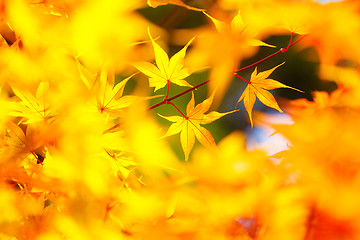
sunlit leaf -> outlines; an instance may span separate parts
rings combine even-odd
[[[169,59],[168,56],[164,50],[155,42],[151,35],[149,30],[149,36],[151,40],[154,50],[155,56],[156,66],[150,63],[144,62],[135,63],[132,65],[149,77],[149,83],[150,87],[155,87],[155,91],[161,88],[165,87],[168,82],[171,82],[180,86],[184,86],[191,87],[191,86],[187,81],[183,80],[191,74],[191,72],[183,66],[183,58],[184,60],[186,50],[191,43],[195,39],[193,38],[184,46],[185,47]]]
[[[277,81],[268,78],[271,73],[278,67],[284,64],[283,63],[269,70],[263,72],[257,73],[257,69],[255,69],[251,76],[251,80],[249,81],[247,86],[237,103],[239,103],[242,99],[244,102],[245,108],[249,115],[251,126],[253,126],[252,115],[252,110],[254,105],[257,97],[264,105],[273,108],[281,112],[282,112],[275,99],[271,93],[267,90],[272,90],[278,88],[289,88],[301,92],[303,92],[299,90],[285,85]]]
[[[169,127],[167,132],[163,137],[174,135],[180,132],[180,138],[182,147],[185,155],[185,159],[187,160],[195,142],[195,136],[201,144],[211,149],[217,148],[213,137],[209,131],[199,124],[208,124],[228,114],[235,112],[236,110],[224,113],[219,113],[214,111],[207,114],[205,114],[209,109],[213,101],[214,95],[213,93],[209,98],[205,100],[201,103],[195,106],[194,96],[192,93],[192,97],[186,108],[187,117],[173,116],[168,117],[160,115],[162,117],[174,123]]]

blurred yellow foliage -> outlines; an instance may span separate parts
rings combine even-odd
[[[273,0],[260,1],[236,0],[201,1],[155,0],[116,1],[110,0],[0,0],[0,239],[87,239],[158,239],[275,240],[284,239],[315,240],[360,239],[360,149],[358,144],[360,111],[360,2],[355,0],[331,1],[323,4],[319,1]],[[278,102],[269,91],[278,88],[292,88],[267,77],[279,66],[258,71],[262,62],[278,54],[286,52],[290,47],[299,49],[312,48],[318,57],[318,79],[335,83],[333,92],[313,91],[312,98]],[[222,103],[229,105],[223,98],[234,80],[250,85],[234,97],[243,100],[253,126],[263,126],[284,137],[287,147],[271,156],[259,149],[249,150],[247,132],[234,129],[220,140],[214,129],[222,125],[209,125],[206,129],[200,125],[211,123],[220,118],[237,117],[239,110],[231,109],[220,113],[214,108]],[[262,41],[268,36],[291,34],[289,45],[265,58],[238,70],[240,63],[257,53],[259,47],[275,47]],[[172,18],[183,11],[195,14],[203,21],[194,27],[183,29],[171,29]],[[291,120],[286,124],[277,122],[273,115],[252,113],[257,98],[266,105],[286,113]],[[203,82],[192,76],[193,69],[203,69],[210,78]],[[208,97],[200,101],[195,90],[208,87]],[[162,11],[170,14],[161,21],[153,20]],[[179,103],[181,97],[191,92],[190,102]],[[241,77],[242,70],[252,68],[253,75]],[[175,94],[173,83],[187,88]],[[163,43],[174,43],[182,46],[178,50]],[[173,123],[165,125],[156,113]],[[163,94],[154,96],[149,85]],[[170,112],[156,111],[159,106]],[[171,136],[180,132],[180,140]],[[307,71],[299,64],[298,71]]]

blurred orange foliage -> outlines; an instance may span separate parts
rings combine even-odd
[[[360,2],[355,0],[331,1],[327,3],[311,0],[302,1],[290,0],[216,0],[201,1],[157,0],[116,1],[110,0],[0,0],[0,239],[170,239],[194,239],[329,240],[360,239],[360,148],[358,143],[360,112]],[[278,88],[293,88],[268,78],[278,66],[257,72],[257,67],[270,58],[286,52],[290,47],[296,52],[312,48],[318,57],[308,56],[308,61],[318,66],[317,77],[322,81],[335,83],[336,88],[333,92],[315,91],[310,93],[313,99],[277,100],[269,91]],[[252,125],[282,136],[286,146],[271,156],[260,148],[248,146],[246,132],[234,129],[218,142],[212,127],[205,129],[201,124],[209,124],[220,118],[237,117],[242,110],[234,109],[218,112],[216,106],[222,103],[229,87],[234,80],[249,86],[243,91],[237,92],[236,99],[243,100]],[[159,14],[158,10],[195,13],[203,20],[203,25],[180,29],[169,29],[144,16]],[[285,123],[278,122],[274,115],[252,111],[257,98],[268,106],[286,114],[290,120]],[[292,35],[287,48],[277,48],[264,42],[268,36]],[[239,69],[243,61],[257,53],[260,47],[274,50],[272,55]],[[195,70],[209,77],[205,82],[188,82]],[[159,117],[159,108],[172,109],[164,118],[174,123],[165,125]],[[208,97],[195,104],[198,88],[207,88]],[[192,99],[180,106],[179,100],[191,91]],[[172,97],[174,84],[185,88]],[[252,76],[243,75],[242,70],[254,67]],[[180,51],[172,51],[171,44],[181,45]],[[180,133],[180,141],[169,136]],[[159,90],[164,95],[153,95],[154,90]]]

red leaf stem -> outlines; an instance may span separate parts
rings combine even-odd
[[[175,107],[185,119],[188,119],[188,117],[184,114],[183,113],[175,104],[169,101],[166,101],[166,104],[169,104]]]

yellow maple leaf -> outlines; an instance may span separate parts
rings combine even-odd
[[[209,17],[214,24],[216,28],[219,33],[228,36],[230,36],[236,39],[242,39],[247,45],[252,46],[259,46],[276,47],[256,39],[254,39],[255,35],[255,34],[249,31],[250,30],[246,28],[246,25],[243,20],[241,14],[240,9],[237,14],[232,20],[230,24],[227,24],[221,21],[214,18],[205,12],[202,12],[208,17]]]
[[[48,90],[49,90],[49,82],[40,82],[37,89],[35,96],[27,90],[21,90],[12,85],[12,89],[15,94],[20,100],[20,102],[10,102],[9,105],[12,110],[10,115],[17,117],[23,117],[23,123],[28,124],[40,121],[42,121],[55,116],[56,114],[55,110],[54,110],[49,102]]]
[[[117,116],[126,108],[141,101],[148,100],[153,98],[160,97],[159,95],[148,97],[143,97],[132,95],[127,95],[123,96],[124,89],[127,83],[136,73],[124,79],[118,83],[114,87],[115,76],[112,72],[111,74],[105,66],[101,71],[100,76],[98,80],[95,85],[96,89],[95,94],[96,92],[96,103],[93,103],[101,113],[107,113],[114,116]]]
[[[116,113],[120,110],[124,108],[129,106],[137,101],[141,97],[133,96],[122,96],[125,86],[129,79],[135,75],[134,74],[126,78],[114,86],[111,82],[114,82],[114,80],[109,82],[108,79],[110,77],[114,78],[114,74],[108,74],[108,71],[103,70],[101,73],[98,84],[99,84],[97,91],[97,107],[101,113],[105,112],[112,113]]]
[[[204,101],[196,106],[195,105],[194,95],[192,93],[192,97],[186,108],[187,116],[170,116],[166,117],[159,114],[162,117],[174,123],[169,127],[167,132],[163,137],[174,135],[180,132],[180,139],[183,150],[185,155],[185,159],[187,160],[195,142],[195,136],[201,144],[210,149],[216,147],[216,145],[213,137],[209,131],[199,124],[208,124],[226,115],[238,110],[236,110],[224,113],[220,113],[215,111],[205,114],[209,109],[213,101],[214,94]]]
[[[234,17],[228,20],[221,21],[204,12],[205,15],[209,18],[216,28],[216,34],[210,32],[209,37],[200,37],[198,43],[194,50],[199,55],[193,58],[197,61],[202,61],[200,57],[205,58],[203,56],[207,57],[211,68],[210,77],[212,80],[209,85],[210,91],[212,91],[217,87],[217,95],[214,101],[217,105],[226,92],[233,78],[234,67],[238,64],[245,58],[252,56],[255,52],[257,46],[275,47],[262,41],[257,38],[258,31],[251,28],[248,22],[244,21],[240,10]],[[190,55],[191,59],[194,55]]]
[[[189,45],[190,45],[194,38],[191,39],[182,49],[169,59],[168,55],[166,53],[154,40],[151,35],[148,29],[148,33],[154,48],[156,67],[152,64],[147,62],[142,62],[134,63],[133,66],[143,73],[149,77],[149,83],[150,87],[155,87],[155,91],[164,87],[169,81],[180,86],[185,86],[192,87],[188,82],[183,80],[191,74],[188,69],[184,68],[182,62],[185,56],[185,53]]]
[[[283,62],[277,66],[269,70],[263,72],[257,73],[257,67],[253,72],[247,86],[237,103],[244,99],[244,104],[245,108],[249,115],[251,126],[253,126],[252,115],[252,110],[254,105],[257,97],[264,105],[273,108],[281,112],[282,112],[276,101],[274,97],[268,90],[272,90],[278,88],[289,88],[301,92],[303,92],[297,89],[283,84],[275,80],[271,79],[267,79],[272,72],[278,67],[284,64]]]

